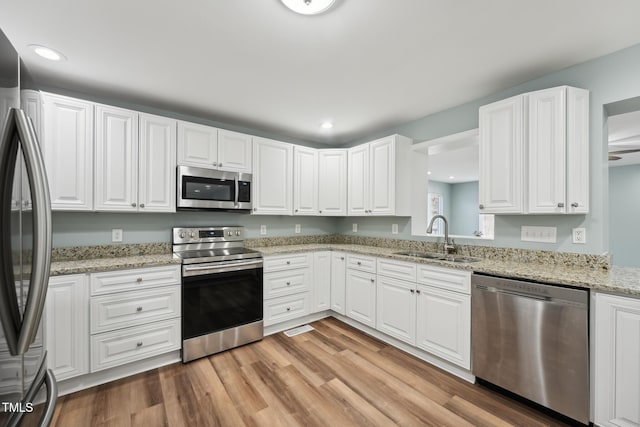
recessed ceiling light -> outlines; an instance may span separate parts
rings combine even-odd
[[[55,61],[66,60],[67,58],[61,53],[57,51],[47,47],[39,45],[33,44],[29,46],[35,53],[44,58],[50,60]]]
[[[284,5],[293,11],[300,14],[307,15],[314,15],[322,13],[329,9],[335,2],[335,0],[281,0]]]
[[[427,174],[430,175],[431,175],[431,171],[427,171]]]
[[[326,121],[321,124],[321,128],[325,129],[329,129],[333,128],[333,123],[329,121]]]
[[[455,176],[449,176],[449,179],[455,179]]]

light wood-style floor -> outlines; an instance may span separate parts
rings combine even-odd
[[[270,336],[259,342],[186,364],[175,364],[66,396],[60,398],[52,425],[58,427],[81,426],[295,426],[463,426],[468,425],[491,426],[538,426],[561,425],[558,421],[483,387],[465,382],[332,318],[312,323],[315,330],[290,338],[281,333]]]

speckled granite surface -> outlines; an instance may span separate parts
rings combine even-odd
[[[88,273],[113,270],[138,268],[172,264],[180,264],[180,259],[173,257],[170,243],[153,243],[147,244],[111,245],[77,247],[53,248],[52,253],[52,260],[50,272],[51,276]]]
[[[426,259],[397,255],[396,252],[409,250],[414,251],[437,252],[439,250],[425,250],[421,247],[414,247],[410,244],[423,242],[408,242],[407,247],[400,248],[391,246],[385,247],[356,244],[324,243],[315,243],[273,246],[252,246],[266,256],[271,255],[322,250],[333,250],[389,258],[404,261],[427,264],[516,278],[589,288],[597,291],[632,296],[640,298],[640,268],[631,268],[609,267],[608,261],[599,260],[597,256],[581,256],[577,254],[559,254],[550,257],[542,251],[528,251],[532,252],[543,252],[542,257],[517,249],[510,259],[505,253],[493,258],[483,258],[478,262],[462,264],[447,261]],[[477,252],[467,253],[463,252],[464,255],[479,257]],[[584,264],[579,265],[579,259],[587,260]],[[486,251],[490,256],[496,251]]]
[[[640,268],[609,267],[609,257],[589,255],[474,246],[459,246],[458,254],[482,258],[479,262],[463,264],[439,260],[433,260],[397,255],[398,251],[440,252],[440,245],[430,242],[356,237],[341,235],[324,235],[320,236],[298,236],[290,238],[275,238],[253,239],[245,241],[246,246],[261,251],[265,256],[279,254],[325,250],[334,250],[467,270],[510,277],[527,279],[589,288],[594,290],[632,296],[640,298]],[[171,252],[171,245],[166,243],[154,244],[112,245],[86,247],[54,248],[51,275],[75,274],[181,263]]]

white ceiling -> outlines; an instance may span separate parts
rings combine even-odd
[[[607,123],[609,135],[609,144],[608,151],[611,152],[622,150],[640,149],[640,111],[637,111],[609,117]],[[610,167],[622,166],[634,164],[640,164],[640,152],[636,152],[623,154],[618,154],[622,159],[608,162]]]
[[[640,42],[640,0],[452,0],[338,0],[336,8],[313,18],[292,13],[277,0],[88,0],[0,0],[0,26],[22,55],[36,81],[46,85],[199,116],[239,126],[247,126],[297,139],[339,144],[485,96],[545,74]],[[59,50],[69,58],[67,62],[53,63],[38,58],[26,46],[37,43]],[[335,122],[334,130],[320,131],[319,124],[328,118]]]

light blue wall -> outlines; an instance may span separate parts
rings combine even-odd
[[[458,183],[451,185],[451,211],[450,218],[450,234],[470,236],[479,229],[479,193],[478,182]]]
[[[640,96],[640,44],[623,50],[559,71],[457,107],[450,109],[395,127],[382,130],[350,145],[396,133],[412,138],[416,143],[478,127],[478,108],[483,105],[522,93],[562,85],[569,85],[590,90],[590,213],[586,215],[546,216],[496,216],[494,242],[481,241],[482,245],[492,244],[498,246],[598,254],[608,251],[608,176],[606,156],[606,123],[603,106],[624,99]],[[557,243],[551,244],[523,242],[519,239],[522,225],[552,226],[557,227]],[[376,233],[364,230],[390,229],[390,224],[397,219],[361,218],[359,222],[364,234],[372,236]],[[574,227],[586,227],[586,245],[571,244],[571,232]],[[350,220],[340,221],[339,230],[348,234],[350,228]],[[405,232],[400,238],[411,239],[410,232]],[[369,220],[376,226],[368,227]],[[434,238],[423,238],[430,241]]]
[[[609,197],[610,215],[609,220],[610,248],[613,264],[618,266],[635,267],[640,267],[640,165],[630,165],[626,166],[614,167],[609,168]]]
[[[53,246],[57,247],[111,244],[111,229],[122,228],[124,232],[123,243],[140,243],[171,242],[171,228],[175,226],[233,226],[238,225],[246,227],[246,238],[264,237],[259,235],[260,225],[267,225],[267,237],[293,236],[295,224],[301,224],[301,235],[331,234],[336,231],[335,219],[327,217],[307,217],[267,216],[222,212],[195,212],[183,211],[176,213],[139,214],[131,213],[88,213],[54,212],[52,216],[53,226]]]
[[[438,193],[442,195],[443,199],[443,215],[448,218],[450,217],[452,210],[451,185],[447,183],[438,181],[429,181],[428,188],[428,192],[433,193]]]

